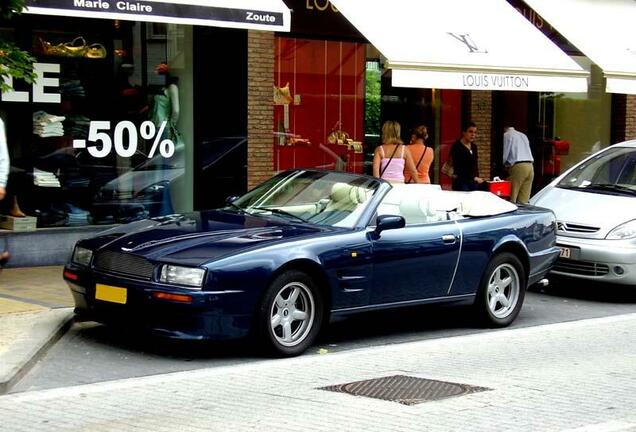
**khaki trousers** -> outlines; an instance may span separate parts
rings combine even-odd
[[[522,163],[517,163],[510,167],[510,175],[509,179],[512,184],[510,201],[514,203],[520,203],[524,204],[528,203],[530,197],[534,175],[533,163],[528,162],[520,162]]]

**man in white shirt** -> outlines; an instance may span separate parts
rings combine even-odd
[[[0,200],[4,200],[6,193],[6,185],[8,178],[10,166],[10,163],[5,130],[4,123],[0,117]],[[9,257],[9,253],[3,250],[0,254],[0,270],[4,264],[5,264]]]
[[[523,133],[516,130],[512,127],[506,127],[503,139],[503,161],[504,165],[509,171],[509,179],[512,184],[512,188],[510,200],[515,203],[528,203],[530,197],[534,175],[533,161],[534,161],[527,136]]]

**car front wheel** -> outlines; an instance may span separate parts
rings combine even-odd
[[[323,314],[323,307],[321,295],[314,281],[306,273],[294,270],[290,270],[283,273],[274,280],[265,294],[259,310],[259,334],[261,341],[267,350],[278,356],[294,356],[302,353],[313,344],[321,327]]]
[[[482,278],[475,305],[479,316],[488,325],[494,327],[502,327],[511,324],[519,313],[522,306],[525,295],[527,282],[524,267],[515,255],[506,252],[498,254],[492,258],[487,267]]]

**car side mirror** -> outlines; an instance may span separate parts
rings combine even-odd
[[[228,196],[225,201],[226,204],[231,204],[239,198],[239,196]]]
[[[405,221],[404,217],[397,215],[379,215],[376,220],[376,227],[375,232],[377,236],[384,230],[396,229],[405,227]]]

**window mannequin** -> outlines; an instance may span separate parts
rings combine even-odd
[[[176,144],[179,139],[179,134],[177,128],[177,124],[179,117],[180,106],[179,99],[178,78],[171,76],[168,70],[168,64],[162,63],[154,69],[158,75],[164,75],[166,84],[161,93],[154,96],[152,110],[150,115],[151,119],[158,129],[164,121],[167,122],[166,133],[164,137],[173,140]]]

